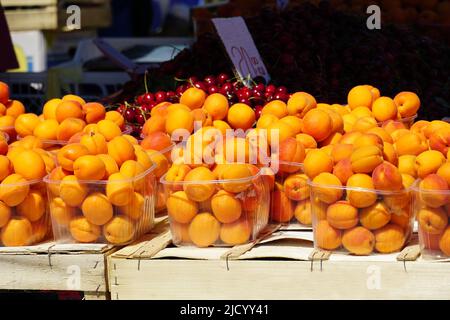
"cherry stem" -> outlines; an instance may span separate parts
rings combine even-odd
[[[148,90],[147,80],[148,70],[146,70],[144,76],[144,84],[146,93],[150,92]]]

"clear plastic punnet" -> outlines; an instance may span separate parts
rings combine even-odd
[[[413,187],[414,199],[414,213],[418,222],[418,226],[419,242],[422,256],[426,259],[450,259],[450,227],[449,223],[450,211],[450,190],[429,190],[421,188],[418,180]]]
[[[49,204],[49,208],[55,240],[60,243],[106,243],[116,245],[124,245],[136,240],[151,229],[154,223],[154,216],[156,181],[154,174],[155,165],[144,172],[132,178],[117,180],[104,180],[92,181],[75,179],[51,180],[49,176],[43,178],[47,185]]]
[[[315,248],[330,251],[337,251],[357,255],[368,255],[376,253],[384,254],[398,252],[402,250],[410,240],[413,228],[414,216],[412,210],[412,193],[410,189],[395,191],[378,190],[356,187],[346,187],[331,185],[317,184],[308,179],[311,192],[312,217]]]
[[[24,181],[9,183],[5,179],[0,185],[0,225],[1,237],[0,245],[9,247],[12,246],[26,246],[36,244],[48,238],[51,229],[47,203],[47,192],[45,184],[42,180]],[[14,174],[9,177],[13,180],[19,176]]]
[[[271,191],[271,202],[270,219],[272,223],[291,224],[299,224],[307,227],[312,225],[311,211],[310,192],[307,182],[308,178],[304,172],[302,163],[280,161],[278,170],[275,176],[275,181],[273,189]]]
[[[243,244],[255,240],[268,223],[269,218],[270,200],[269,188],[266,180],[260,171],[242,178],[214,180],[167,181],[167,174],[161,178],[161,182],[164,187],[167,208],[174,245],[181,246],[195,246],[199,247],[218,246],[231,246]],[[233,163],[224,165],[221,170],[227,170],[238,173],[246,164]]]

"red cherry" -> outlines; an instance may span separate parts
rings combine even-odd
[[[226,83],[221,87],[221,91],[231,92],[234,91],[233,85],[230,83]]]
[[[146,93],[142,95],[142,103],[140,104],[146,104],[151,103],[154,99],[153,95],[150,93]]]
[[[135,117],[136,123],[140,124],[138,125],[142,125],[144,124],[146,120],[144,115],[141,113],[137,114]]]
[[[287,94],[288,92],[287,88],[285,86],[281,86],[277,88],[276,92],[279,93]]]
[[[121,114],[123,114],[126,108],[127,107],[123,104],[121,105],[115,110]]]
[[[206,92],[207,90],[208,92],[208,89],[205,83],[201,82],[202,81],[198,81],[194,83],[194,87],[195,87],[202,90]]]
[[[216,80],[214,76],[210,75],[204,78],[204,83],[205,83],[210,86],[212,86],[216,84]]]
[[[249,99],[247,98],[243,98],[239,99],[239,102],[244,104],[251,105],[251,103]]]
[[[259,105],[255,106],[255,111],[256,119],[260,119],[258,118],[260,117],[262,113],[263,107],[262,105]]]
[[[265,85],[261,83],[258,84],[253,88],[258,91],[263,92],[265,91]]]
[[[270,93],[272,94],[276,92],[276,87],[272,84],[271,84],[267,86],[266,89],[266,93]]]
[[[155,93],[155,99],[157,102],[161,102],[165,101],[167,96],[166,94],[167,93],[163,91],[159,91]]]
[[[223,73],[222,73],[218,75],[217,80],[218,83],[223,84],[227,82],[230,78],[227,74]]]
[[[133,107],[129,107],[131,108],[127,108],[124,113],[124,117],[127,122],[134,122],[136,113],[136,109]]]
[[[139,105],[143,104],[144,102],[144,95],[140,95],[135,98],[135,102]]]
[[[209,95],[210,94],[219,93],[220,91],[220,89],[216,86],[210,86],[208,90]]]
[[[273,98],[273,96],[271,92],[266,92],[264,95],[265,99],[266,97],[267,102],[270,102]]]

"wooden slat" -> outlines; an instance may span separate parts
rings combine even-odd
[[[56,6],[47,6],[49,7],[36,8],[24,10],[22,9],[5,11],[6,19],[10,30],[13,31],[38,30],[47,30],[56,29],[58,20],[57,19],[57,10]]]
[[[344,261],[323,261],[322,269],[318,268],[311,269],[311,261],[270,261],[262,260],[228,261],[228,272],[225,260],[183,260],[179,259],[149,260],[141,260],[139,272],[136,261],[109,257],[108,265],[111,299],[260,299],[440,299],[447,299],[450,295],[450,273],[448,264],[419,261],[406,263],[406,270],[403,262]],[[186,284],[186,279],[190,280],[188,285],[179,285]]]
[[[8,9],[8,7],[31,6],[50,6],[55,5],[57,4],[57,0],[0,0],[1,3],[4,8]]]

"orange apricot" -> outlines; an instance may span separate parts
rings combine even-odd
[[[229,107],[229,103],[227,98],[223,95],[219,93],[215,93],[210,95],[205,99],[203,106],[203,109],[209,114],[210,114],[213,120],[220,120],[224,119],[227,115]]]
[[[114,110],[106,112],[104,119],[104,120],[108,120],[113,122],[121,129],[123,129],[125,125],[125,120],[123,116],[118,112]]]
[[[228,111],[227,120],[230,125],[233,129],[239,129],[246,130],[252,127],[255,121],[255,113],[253,109],[247,105],[242,103],[238,103],[231,106]]]
[[[312,181],[314,185],[313,189],[317,196],[320,201],[330,204],[335,202],[341,198],[343,194],[342,184],[340,180],[336,176],[332,174],[327,172],[323,172],[316,176]]]
[[[226,244],[231,245],[239,245],[248,242],[252,233],[252,227],[250,222],[247,219],[243,218],[236,221],[229,223],[225,223],[221,226],[220,233],[220,240]]]
[[[397,115],[397,106],[393,99],[392,99],[388,97],[380,97],[373,102],[372,109],[373,114],[376,120],[382,122],[393,119],[396,119]]]
[[[101,233],[100,227],[96,225],[89,222],[86,218],[81,216],[82,217],[76,217],[71,220],[69,224],[69,229],[72,236],[76,241],[83,243],[88,243],[97,241]]]
[[[417,214],[417,219],[419,224],[419,228],[425,232],[429,234],[440,234],[444,231],[448,224],[448,217],[446,212],[441,208],[421,208]]]
[[[210,183],[217,178],[213,172],[207,168],[203,167],[198,167],[189,171],[186,175],[184,181],[189,183],[184,184],[183,188],[187,195],[190,200],[197,201],[204,201],[210,198],[213,194],[215,190],[214,183]]]
[[[116,206],[123,206],[127,205],[133,200],[134,190],[132,181],[121,173],[117,172],[110,175],[108,179],[108,182],[106,186],[106,194],[108,198],[109,202]]]
[[[398,110],[402,118],[410,117],[415,115],[420,107],[421,103],[419,98],[415,93],[411,92],[401,92],[395,96],[394,101],[398,107]]]
[[[114,216],[109,222],[104,225],[103,230],[103,234],[108,242],[114,244],[125,244],[133,240],[135,233],[135,227],[132,221],[128,217],[124,216]]]
[[[373,101],[373,95],[370,89],[364,85],[360,85],[351,89],[348,94],[347,100],[348,104],[351,109],[354,109],[358,107],[366,107],[370,109],[371,109]]]
[[[304,170],[306,175],[311,179],[315,178],[319,174],[325,172],[332,172],[333,168],[333,161],[332,157],[322,150],[317,149],[313,149],[307,154],[304,160]]]
[[[105,175],[106,170],[104,162],[98,157],[94,155],[86,155],[80,157],[74,161],[73,165],[74,175],[80,180],[101,180]]]
[[[62,179],[59,188],[59,194],[61,198],[68,205],[72,207],[76,207],[81,205],[88,193],[88,189],[86,185],[80,183],[78,179],[73,175],[68,175]]]
[[[360,219],[361,225],[370,230],[375,230],[380,228],[386,225],[391,219],[391,213],[389,209],[384,202],[378,202],[370,206],[362,209],[361,210],[360,215]]]
[[[342,237],[342,243],[345,249],[351,253],[357,255],[369,255],[373,251],[375,244],[375,237],[373,233],[367,229],[360,226],[358,226],[351,229],[345,230]]]
[[[307,113],[303,119],[303,132],[312,136],[317,141],[322,141],[326,139],[332,132],[333,126],[332,120],[328,113],[318,109],[312,109]]]
[[[66,119],[70,118],[74,118],[83,119],[83,113],[81,104],[79,102],[75,101],[68,100],[64,101],[64,99],[60,102],[56,108],[55,112],[56,120],[60,123],[61,123]]]
[[[206,93],[202,90],[195,87],[192,87],[183,92],[180,98],[180,103],[185,105],[189,107],[190,109],[194,109],[201,108],[203,105],[205,101],[206,97]]]
[[[55,197],[50,201],[49,206],[50,213],[53,221],[54,221],[59,225],[64,226],[68,226],[68,225],[73,217],[75,216],[76,212],[76,208],[68,206],[64,201],[64,200],[58,197]]]
[[[94,192],[86,197],[83,202],[81,207],[83,214],[89,222],[95,225],[103,225],[110,221],[113,216],[113,208],[107,197],[102,193],[98,192]]]
[[[363,208],[368,207],[375,203],[377,199],[377,194],[373,191],[370,190],[375,188],[374,187],[372,178],[368,175],[364,174],[353,174],[347,181],[346,187],[351,188],[358,188],[369,189],[367,190],[353,190],[351,189],[347,191],[347,200],[354,206],[358,208]]]
[[[396,252],[401,250],[405,242],[406,238],[403,229],[399,226],[395,224],[389,224],[379,229],[374,231],[375,237],[375,248],[378,252],[383,253],[389,253]]]
[[[201,213],[195,216],[189,226],[189,236],[192,241],[196,246],[201,247],[207,247],[214,244],[219,238],[220,234],[221,225],[213,215],[209,213],[205,212],[206,213]]]
[[[46,210],[46,200],[40,192],[35,190],[31,190],[28,194],[24,201],[19,204],[16,208],[17,214],[28,219],[31,223],[37,221],[43,217]]]
[[[169,195],[166,205],[167,206],[167,210],[169,217],[179,223],[188,223],[197,215],[198,211],[198,206],[197,202],[190,200],[187,195],[184,191],[178,191]]]
[[[417,176],[422,179],[429,175],[429,174],[433,174],[437,172],[440,167],[447,161],[444,156],[441,152],[434,150],[428,150],[419,154],[415,159],[415,168],[417,172]]]
[[[125,138],[122,136],[118,136],[109,141],[107,145],[108,153],[116,162],[118,166],[121,166],[125,161],[130,160],[135,160],[136,158],[133,145]]]
[[[70,144],[63,147],[58,151],[57,156],[57,160],[59,165],[64,169],[68,171],[73,171],[73,164],[75,160],[82,156],[87,155],[89,154],[89,150],[83,145],[79,144]]]
[[[427,205],[433,208],[437,208],[447,204],[449,200],[448,189],[449,188],[447,182],[443,178],[436,174],[431,174],[426,177],[419,183],[420,193],[420,197],[423,202]]]
[[[212,212],[219,222],[224,223],[230,223],[235,221],[239,219],[241,215],[242,209],[241,202],[235,198],[234,194],[227,192],[223,190],[219,190],[211,199],[211,204]]]
[[[106,112],[105,108],[101,103],[95,102],[90,102],[82,105],[82,110],[84,111],[86,123],[90,124],[91,123],[97,123],[101,120],[105,119]]]
[[[263,107],[261,114],[263,115],[267,114],[271,114],[275,116],[279,119],[283,118],[289,114],[288,111],[286,103],[280,100],[272,100]]]
[[[314,228],[314,237],[315,245],[322,249],[327,250],[334,250],[338,248],[342,245],[342,231],[332,227],[327,220],[320,220]]]
[[[326,218],[329,224],[333,227],[339,229],[348,229],[353,227],[358,224],[358,210],[354,207],[347,201],[339,201],[330,205],[327,209],[326,214]]]
[[[16,155],[12,161],[12,163],[15,172],[23,177],[28,180],[35,180],[42,179],[46,174],[46,166],[44,161],[42,157],[36,151],[30,150],[24,150]]]
[[[10,219],[8,223],[2,228],[0,236],[2,242],[4,246],[12,247],[13,246],[26,246],[31,244],[33,234],[32,230],[32,226],[29,220],[25,218],[21,217],[16,217],[11,219]]]

